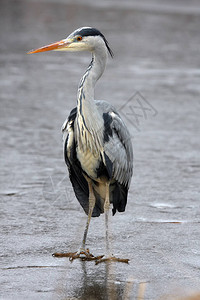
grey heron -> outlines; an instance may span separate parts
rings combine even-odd
[[[124,212],[127,202],[127,197],[133,170],[133,152],[130,134],[124,122],[114,107],[106,101],[100,101],[94,100],[94,89],[97,81],[103,73],[107,62],[108,54],[113,55],[106,39],[100,31],[91,27],[83,27],[76,30],[66,38],[58,42],[28,52],[29,54],[53,50],[56,51],[90,51],[92,55],[92,59],[79,84],[77,96],[77,105],[72,111],[62,126],[64,146],[64,157],[69,171],[69,175],[76,197],[87,215],[87,221],[81,246],[78,252],[72,253],[67,253],[66,256],[70,256],[71,260],[85,256],[85,260],[96,259],[86,248],[86,240],[91,217],[98,217],[100,214],[105,213],[106,230],[106,238],[108,242],[108,217],[110,204],[112,204],[112,212],[114,216],[116,212]],[[108,255],[106,259],[114,259],[114,257]]]

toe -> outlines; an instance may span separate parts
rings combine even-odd
[[[98,259],[95,261],[95,264],[98,265],[99,263],[106,262],[113,262],[111,261],[126,263],[128,264],[129,263],[129,259],[123,259],[112,256],[111,257],[107,257]]]

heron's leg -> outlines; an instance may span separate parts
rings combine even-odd
[[[82,243],[80,248],[79,251],[78,251],[72,255],[71,254],[70,260],[72,261],[77,258],[83,258],[84,255],[85,260],[89,259],[94,259],[94,256],[88,251],[90,250],[85,248],[86,244],[87,235],[89,227],[90,222],[95,204],[95,200],[96,201],[92,185],[92,183],[91,179],[87,178],[86,178],[88,183],[89,193],[89,207],[87,220],[84,232],[83,237]]]
[[[90,222],[92,215],[95,204],[95,200],[96,201],[92,185],[92,181],[88,179],[89,195],[89,208],[87,220],[84,232],[81,248],[80,250],[86,251],[85,250],[85,248],[87,236],[88,231]]]
[[[129,259],[123,259],[115,257],[110,253],[111,251],[110,245],[109,228],[109,213],[110,201],[109,197],[110,197],[109,187],[109,183],[110,182],[106,183],[106,195],[104,205],[105,220],[106,238],[106,252],[107,252],[105,257],[102,257],[96,260],[96,264],[98,264],[102,262],[107,262],[112,261],[128,263],[129,261]]]
[[[105,230],[106,240],[106,250],[108,256],[110,253],[110,248],[109,231],[109,209],[110,205],[109,192],[109,183],[106,183],[106,195],[104,205],[105,221],[105,228],[106,232]]]
[[[100,259],[104,256],[103,255],[96,257],[95,257],[88,251],[90,250],[85,248],[86,244],[87,235],[89,227],[90,222],[95,204],[96,200],[93,189],[92,184],[92,180],[88,178],[86,178],[88,182],[89,194],[89,207],[87,220],[83,236],[81,247],[78,252],[71,256],[70,259],[72,261],[77,258],[81,258],[83,260],[96,260]]]
[[[96,257],[91,254],[88,249],[85,248],[87,235],[89,227],[90,222],[95,204],[96,199],[94,193],[92,185],[92,180],[88,178],[86,178],[88,182],[89,192],[89,208],[87,220],[84,232],[82,243],[80,248],[79,251],[70,253],[54,253],[53,256],[56,257],[69,257],[70,261],[72,261],[75,259],[79,258],[83,260],[96,260],[100,259],[105,255],[101,255]]]

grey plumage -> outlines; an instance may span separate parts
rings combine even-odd
[[[98,167],[102,167],[102,172],[107,173],[107,176],[111,178],[110,193],[110,201],[113,205],[113,216],[117,210],[121,212],[124,211],[127,203],[127,195],[132,175],[133,163],[133,155],[132,146],[129,133],[127,128],[114,107],[106,101],[95,101],[95,104],[102,118],[106,114],[109,120],[100,130],[109,136],[104,141],[103,148],[104,158],[98,159],[97,169],[95,165],[95,171],[98,178]],[[77,110],[75,107],[71,112],[68,118],[62,126],[64,146],[64,155],[69,171],[70,179],[72,183],[76,196],[87,215],[88,214],[89,200],[88,184],[84,176],[85,172],[81,169],[81,164],[77,158],[76,148],[77,142],[75,138],[74,127],[74,123],[77,116]],[[96,201],[92,216],[96,217],[97,216],[104,212],[103,206],[105,195],[101,191],[94,177],[93,182],[93,187],[95,191]],[[110,177],[109,172],[109,163],[111,164],[112,174]],[[106,163],[105,156],[110,161]]]

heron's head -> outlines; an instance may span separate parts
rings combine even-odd
[[[76,30],[72,33],[66,38],[54,43],[45,46],[34,50],[29,51],[28,54],[29,54],[48,51],[54,50],[55,51],[89,51],[93,52],[99,48],[106,47],[111,56],[113,56],[113,53],[109,46],[107,41],[103,34],[98,30],[94,28],[90,27],[83,27]]]

